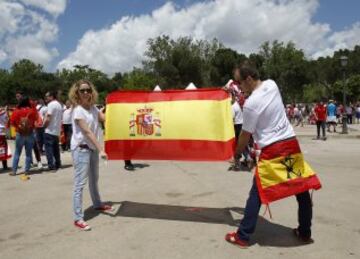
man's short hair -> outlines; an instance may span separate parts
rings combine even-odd
[[[50,91],[48,92],[47,93],[47,94],[50,98],[50,96],[54,98],[55,99],[57,99],[57,95],[58,95],[57,91]]]
[[[240,73],[240,77],[241,75],[242,80],[246,80],[249,76],[253,79],[255,80],[259,80],[260,79],[260,75],[258,71],[255,66],[247,62],[244,63],[237,67],[239,68]]]

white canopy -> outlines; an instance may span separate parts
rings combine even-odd
[[[192,82],[184,89],[187,90],[194,90],[198,88],[192,83]]]
[[[162,91],[162,90],[159,85],[156,85],[153,91]]]

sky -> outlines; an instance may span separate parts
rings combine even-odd
[[[190,36],[195,39],[218,39],[226,46],[246,54],[258,51],[260,45],[266,41],[280,40],[285,42],[292,41],[300,48],[304,50],[308,58],[331,55],[340,48],[351,48],[360,43],[360,17],[358,13],[360,6],[360,0],[192,0],[179,0],[173,1],[155,0],[0,0],[0,67],[7,68],[19,59],[28,58],[43,65],[49,71],[65,68],[72,68],[75,64],[89,65],[110,75],[119,72],[129,71],[135,66],[141,66],[147,40],[162,35],[168,35],[175,39],[182,36]]]

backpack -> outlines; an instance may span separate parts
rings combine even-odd
[[[17,130],[20,135],[22,136],[26,136],[30,135],[33,131],[33,126],[32,128],[31,123],[29,119],[29,114],[25,117],[21,117],[20,120]]]

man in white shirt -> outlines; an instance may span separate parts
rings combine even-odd
[[[11,156],[8,152],[8,144],[6,138],[6,134],[7,126],[9,118],[8,115],[8,111],[7,107],[2,108],[1,106],[0,109],[0,160],[2,161],[3,169],[4,170],[8,170],[9,168],[8,169],[7,161]]]
[[[243,108],[243,124],[242,131],[239,138],[235,157],[239,157],[245,149],[252,134],[254,139],[262,149],[262,153],[266,153],[268,147],[273,147],[276,143],[280,143],[288,149],[293,147],[287,147],[288,141],[297,143],[293,129],[288,119],[284,110],[284,105],[278,88],[275,82],[271,80],[261,81],[257,70],[249,65],[243,65],[234,71],[234,78],[239,82],[241,87],[249,97],[246,101]],[[243,218],[237,232],[228,233],[225,238],[229,242],[244,248],[248,247],[250,236],[255,230],[259,211],[262,203],[267,204],[272,201],[266,200],[267,196],[264,196],[264,188],[257,172],[247,202]],[[301,240],[305,242],[311,242],[311,232],[312,206],[309,192],[307,188],[303,188],[299,190],[293,187],[290,182],[291,190],[287,189],[288,193],[294,193],[296,196],[299,206],[298,216],[299,220],[299,227],[294,230],[294,234]],[[292,180],[302,182],[308,180],[300,175]],[[286,153],[286,150],[276,148],[274,153],[278,152],[282,152]],[[275,174],[278,173],[276,167]],[[317,184],[315,188],[320,188]],[[288,174],[292,173],[293,169]],[[274,193],[269,194],[274,196]],[[279,163],[281,168],[281,161]]]
[[[232,109],[233,119],[235,134],[235,138],[236,142],[237,142],[240,135],[242,129],[243,119],[243,113],[239,103],[236,101],[236,97],[234,95],[230,95],[232,96]],[[240,161],[234,161],[234,166],[230,167],[229,170],[239,171],[240,169],[240,165],[239,167]]]
[[[38,101],[38,105],[36,107],[37,110],[42,122],[42,125],[37,125],[35,130],[36,136],[37,145],[38,145],[40,153],[43,154],[45,153],[44,146],[44,137],[45,129],[43,123],[45,119],[47,111],[47,107],[43,99],[39,99]]]
[[[60,152],[59,143],[59,139],[61,131],[63,109],[61,105],[57,100],[57,92],[48,92],[45,96],[47,103],[48,103],[47,108],[47,113],[44,121],[45,135],[44,133],[45,143],[45,150],[48,163],[48,169],[51,171],[59,169],[61,166]]]

